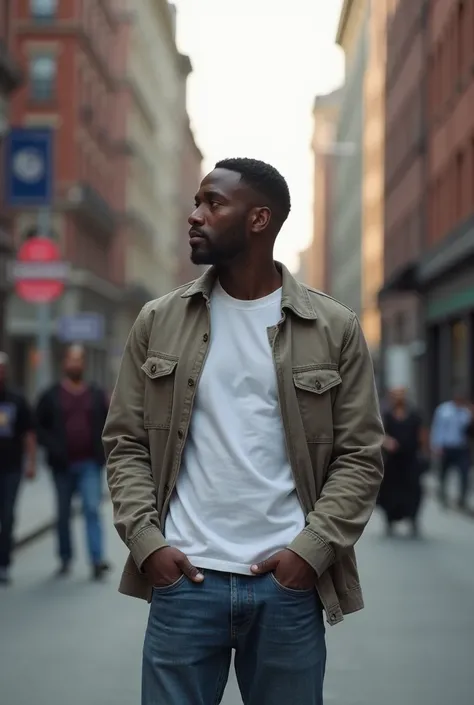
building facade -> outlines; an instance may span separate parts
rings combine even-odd
[[[181,187],[181,220],[182,226],[177,235],[177,256],[178,262],[177,283],[182,284],[193,280],[203,272],[205,268],[192,264],[190,257],[190,250],[188,234],[189,227],[188,218],[194,207],[195,197],[202,178],[202,154],[196,143],[192,128],[188,119],[185,132],[182,154]]]
[[[474,398],[474,73],[474,2],[470,0],[430,0],[427,16],[428,55],[427,70],[429,78],[428,117],[429,126],[427,191],[429,195],[427,234],[424,253],[419,266],[418,278],[424,296],[430,382],[428,400],[430,410],[440,401],[450,397],[455,389],[460,389]]]
[[[15,126],[50,127],[54,130],[54,195],[49,220],[48,235],[58,241],[64,259],[72,264],[72,273],[65,295],[51,306],[50,334],[52,341],[52,372],[55,377],[59,372],[62,345],[57,335],[57,324],[60,316],[91,312],[102,318],[104,334],[87,343],[90,375],[108,386],[113,382],[108,361],[114,334],[114,321],[121,302],[123,283],[123,258],[120,252],[119,225],[125,205],[122,201],[126,160],[123,147],[116,139],[117,89],[120,82],[120,51],[123,47],[122,22],[126,20],[123,4],[107,0],[91,3],[84,0],[24,0],[15,4],[11,20],[12,50],[25,76],[25,83],[12,100],[11,121]],[[30,393],[33,385],[35,341],[39,325],[34,305],[28,304],[12,295],[9,302],[7,324],[16,382]],[[38,212],[33,207],[13,211],[15,246],[19,246],[37,228]]]
[[[3,165],[3,141],[8,132],[9,124],[9,101],[12,94],[20,85],[22,77],[18,65],[14,60],[10,49],[11,45],[11,22],[13,1],[9,0],[3,0],[0,6],[0,183],[4,184]],[[5,350],[7,346],[5,319],[7,295],[7,276],[8,264],[11,259],[13,251],[12,225],[11,220],[2,208],[0,203],[0,350]]]
[[[402,385],[409,387],[414,401],[420,405],[424,404],[426,383],[423,306],[417,283],[417,266],[425,246],[426,218],[427,122],[426,118],[427,16],[427,2],[421,1],[416,3],[411,0],[394,0],[388,8],[386,80],[385,186],[384,281],[379,297],[382,320],[382,361],[383,383],[384,388]]]
[[[182,209],[182,164],[188,129],[188,118],[186,108],[186,82],[191,69],[189,58],[180,54],[176,46],[175,31],[176,16],[174,7],[163,0],[144,0],[134,6],[133,19],[129,29],[128,47],[123,95],[128,163],[125,196],[125,217],[123,227],[125,282],[124,304],[118,323],[117,346],[119,352],[139,311],[147,300],[161,296],[171,290],[179,281],[180,240],[186,236],[187,228]]]
[[[383,283],[384,208],[385,184],[384,174],[385,158],[385,92],[387,41],[387,15],[391,0],[379,0],[371,3],[368,21],[368,44],[364,83],[363,177],[362,188],[361,284],[362,290],[362,300],[361,323],[378,372],[381,337],[381,319],[378,301],[378,293]]]
[[[362,309],[362,185],[364,122],[364,77],[367,59],[369,3],[367,0],[344,0],[340,18],[336,42],[344,50],[346,70],[335,140],[337,144],[347,146],[347,150],[340,149],[335,152],[334,167],[330,246],[330,272],[331,284],[330,289],[333,296],[354,309],[360,317]]]
[[[335,155],[334,143],[341,96],[341,88],[328,94],[316,97],[313,110],[313,133],[311,146],[313,157],[314,180],[313,191],[313,220],[312,237],[308,248],[300,255],[305,261],[305,282],[310,286],[329,293],[331,289],[330,274],[331,269],[330,260],[330,242],[332,207],[332,183]]]

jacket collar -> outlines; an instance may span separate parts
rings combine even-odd
[[[293,277],[289,271],[283,264],[276,262],[276,266],[282,272],[282,310],[287,309],[293,312],[302,319],[311,320],[315,320],[317,316],[310,299],[307,288]],[[200,295],[207,300],[209,299],[217,278],[217,271],[215,267],[211,267],[182,294],[182,298],[188,298]]]

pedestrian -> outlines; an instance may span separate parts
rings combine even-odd
[[[60,562],[59,576],[69,575],[73,556],[71,533],[71,516],[72,500],[76,491],[80,494],[85,522],[88,550],[92,568],[92,577],[98,581],[110,567],[104,559],[103,532],[100,510],[102,495],[104,456],[101,437],[108,408],[105,392],[98,386],[85,381],[85,352],[83,347],[76,345],[66,349],[63,365],[64,375],[62,381],[48,389],[42,395],[37,406],[37,417],[39,442],[46,450],[48,463],[51,468],[56,493],[58,546]]]
[[[287,181],[271,166],[251,158],[220,161],[199,187],[190,221],[191,259],[197,265],[213,265],[196,281],[144,306],[131,332],[125,349],[103,436],[117,529],[131,552],[121,582],[121,592],[151,601],[143,658],[142,705],[210,705],[221,702],[233,649],[238,680],[244,705],[321,704],[326,655],[323,607],[330,625],[364,606],[353,549],[373,511],[382,474],[381,449],[383,434],[370,355],[355,313],[334,300],[299,283],[273,256],[274,242],[291,209]]]
[[[463,510],[466,506],[469,491],[471,466],[470,435],[474,417],[473,408],[466,393],[461,389],[457,389],[453,395],[452,400],[444,402],[437,407],[434,415],[431,432],[431,446],[433,454],[440,462],[440,478],[439,497],[442,504],[447,507],[447,482],[450,470],[454,468],[458,471],[459,482],[458,506]]]
[[[23,475],[29,479],[34,479],[36,474],[36,440],[32,412],[24,396],[11,388],[7,381],[8,356],[4,352],[0,352],[0,584],[5,585],[10,582],[10,567],[12,558],[13,536],[15,521],[15,510],[20,487]]]
[[[384,445],[384,476],[377,502],[385,514],[387,535],[392,535],[395,523],[405,519],[409,520],[413,537],[419,536],[419,514],[422,498],[422,475],[425,468],[425,454],[426,437],[420,413],[408,402],[406,388],[400,387],[391,390],[388,407],[383,415],[384,426],[386,434]]]

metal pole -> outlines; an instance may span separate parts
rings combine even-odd
[[[52,365],[51,342],[51,305],[48,303],[40,303],[36,305],[37,311],[37,351],[38,357],[36,371],[36,396],[44,389],[52,384]],[[38,235],[45,237],[50,237],[51,225],[51,210],[48,206],[39,211],[38,216]]]

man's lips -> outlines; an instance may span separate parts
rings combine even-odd
[[[206,239],[204,235],[198,231],[194,230],[190,230],[189,232],[190,244],[197,244],[202,241]]]

